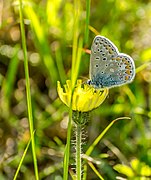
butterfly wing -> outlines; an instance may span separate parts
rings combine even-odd
[[[96,36],[93,41],[91,48],[90,65],[90,71],[89,69],[91,84],[96,88],[105,88],[105,87],[109,88],[121,85],[132,81],[135,75],[135,68],[133,60],[131,57],[125,54],[121,53],[119,53],[117,47],[108,39],[102,36]]]

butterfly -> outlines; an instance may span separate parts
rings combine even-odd
[[[90,79],[87,83],[97,89],[110,88],[123,85],[132,82],[135,76],[135,65],[133,59],[128,55],[123,53],[119,53],[118,49],[117,48],[110,40],[105,37],[98,35],[94,38],[91,48],[90,63],[89,73]]]

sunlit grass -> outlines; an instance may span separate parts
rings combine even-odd
[[[51,55],[51,50],[49,46],[48,37],[48,36],[44,28],[40,22],[38,17],[36,13],[33,8],[27,5],[26,5],[24,9],[25,12],[27,17],[28,17],[31,22],[30,24],[32,29],[35,36],[35,44],[41,56],[45,66],[46,66],[47,72],[47,73],[51,79],[51,80],[55,85],[57,78],[58,80],[58,72],[55,65],[54,61]],[[51,72],[50,70],[51,68]],[[53,77],[52,75],[53,73]]]

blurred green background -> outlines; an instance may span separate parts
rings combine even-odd
[[[110,89],[109,96],[99,108],[91,113],[91,120],[89,121],[87,143],[84,147],[84,152],[93,141],[111,121],[116,118],[126,116],[131,117],[131,120],[125,120],[117,122],[108,132],[101,142],[97,146],[94,150],[92,156],[102,163],[99,165],[95,165],[98,170],[105,179],[114,179],[118,176],[127,178],[128,175],[115,170],[114,166],[118,164],[124,164],[129,165],[130,169],[134,169],[130,163],[133,159],[137,159],[141,164],[139,168],[134,170],[135,177],[139,174],[142,167],[147,166],[150,172],[148,179],[151,178],[151,137],[151,2],[147,0],[92,0],[90,8],[90,28],[88,42],[83,43],[85,48],[90,49],[92,41],[95,36],[95,31],[107,37],[118,47],[120,52],[128,54],[134,59],[137,70],[136,76],[134,80],[131,84],[116,88]],[[24,20],[28,54],[30,79],[31,85],[32,101],[36,142],[36,149],[40,179],[54,179],[61,180],[63,175],[62,166],[64,148],[65,148],[68,117],[68,109],[58,98],[56,87],[56,83],[59,79],[63,85],[70,76],[72,53],[72,45],[74,22],[73,14],[74,4],[73,0],[39,0],[27,1],[24,2]],[[4,0],[0,0],[0,180],[13,179],[14,174],[30,137],[26,102],[25,81],[23,55],[21,44],[21,40],[19,20],[18,1]],[[34,179],[34,173],[31,149],[30,147],[21,168],[18,179]],[[80,69],[79,77],[89,77],[89,64],[90,54],[83,52]],[[80,10],[80,22],[78,32],[82,38],[85,35],[86,1],[82,0]],[[93,171],[89,167],[88,172],[88,179],[96,179],[98,178]]]

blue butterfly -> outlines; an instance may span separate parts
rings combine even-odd
[[[91,48],[90,65],[89,74],[90,72],[90,79],[87,84],[94,86],[93,87],[97,89],[110,88],[123,85],[132,82],[135,76],[135,66],[134,62],[132,58],[126,54],[122,53],[119,53],[118,49],[117,48],[110,40],[105,37],[99,35],[94,38]]]

